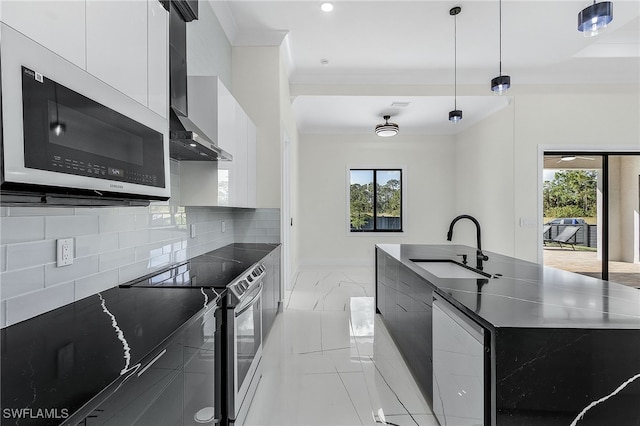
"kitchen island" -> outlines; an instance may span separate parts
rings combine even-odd
[[[428,401],[442,424],[453,425],[635,425],[640,423],[640,290],[484,251],[488,258],[481,263],[482,271],[476,270],[476,248],[459,245],[425,245],[379,244],[376,248],[376,310],[382,317]],[[476,278],[455,278],[456,272],[439,272],[430,266],[437,263],[455,270],[483,275]],[[466,415],[468,409],[476,413]]]

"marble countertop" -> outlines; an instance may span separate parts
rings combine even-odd
[[[490,252],[483,251],[490,258],[484,262],[484,271],[492,276],[485,280],[440,278],[416,265],[411,259],[435,259],[461,261],[460,254],[468,254],[468,266],[475,266],[476,248],[460,245],[377,244],[377,247],[401,262],[432,285],[437,292],[469,315],[488,326],[496,328],[504,327],[628,329],[640,329],[640,290],[630,287],[529,262]]]
[[[207,305],[214,303],[217,294],[210,288],[219,284],[200,279],[199,285],[186,288],[127,288],[115,287],[1,330],[1,405],[3,409],[31,409],[33,414],[39,409],[57,409],[60,415],[64,409],[70,416],[104,389],[116,382],[133,369],[152,358],[166,340]],[[193,262],[221,265],[230,261],[236,268],[232,271],[237,276],[270,253],[278,245],[272,244],[233,244],[192,259]],[[19,424],[59,424],[61,419],[23,419]]]

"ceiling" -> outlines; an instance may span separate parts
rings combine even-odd
[[[451,2],[427,0],[402,1],[334,0],[334,10],[329,13],[320,11],[321,1],[303,0],[279,1],[209,0],[232,44],[236,46],[283,45],[292,85],[333,85],[332,96],[297,91],[293,106],[299,130],[303,133],[370,133],[386,112],[399,124],[401,133],[418,134],[451,134],[462,130],[507,105],[510,98],[491,95],[489,86],[490,79],[498,75],[500,37],[499,2],[474,0]],[[511,76],[513,87],[536,84],[638,84],[640,79],[640,4],[638,0],[614,1],[614,19],[604,34],[588,39],[576,30],[578,12],[592,2],[585,0],[550,1],[503,0],[502,5],[502,72]],[[464,118],[457,126],[447,122],[448,111],[453,110],[454,50],[454,18],[449,15],[449,8],[460,5],[463,11],[457,16],[457,60],[458,108],[463,110]],[[348,87],[364,86],[371,92],[354,96]],[[411,102],[407,107],[393,107],[392,102]],[[344,94],[336,94],[335,86],[343,87]],[[415,94],[406,88],[415,85]],[[425,86],[439,89],[423,90]]]

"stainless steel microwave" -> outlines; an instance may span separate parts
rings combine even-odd
[[[122,204],[117,200],[167,200],[170,195],[168,120],[164,118],[83,70],[2,23],[0,30],[2,133],[2,196],[0,200],[5,204],[25,199],[58,204]]]

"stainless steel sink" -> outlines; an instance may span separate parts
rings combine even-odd
[[[438,278],[472,279],[482,279],[491,278],[490,274],[480,271],[451,260],[441,260],[419,259],[411,259],[415,264]]]

